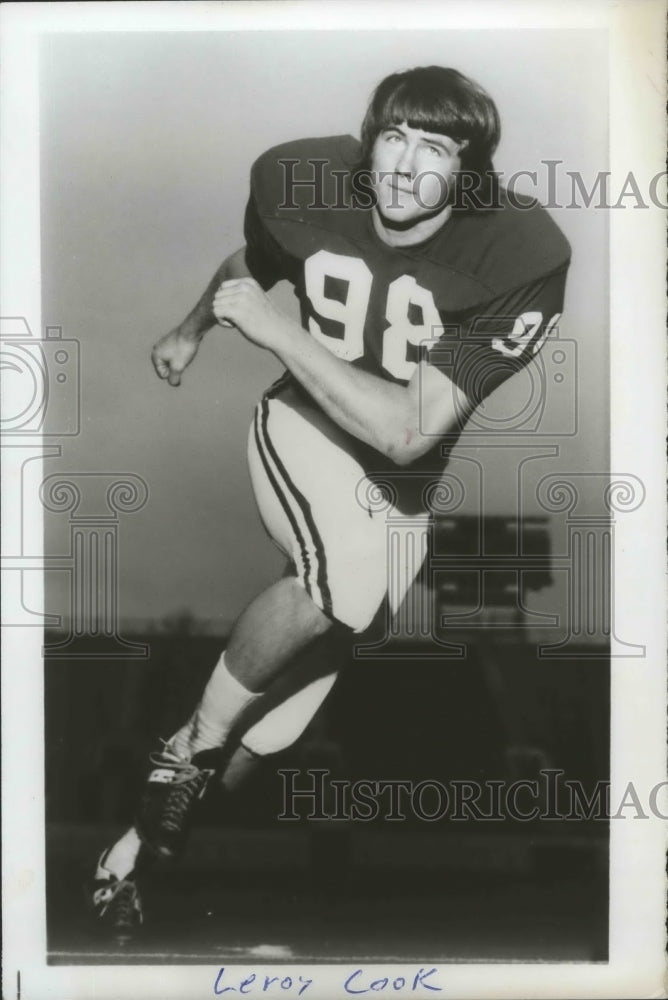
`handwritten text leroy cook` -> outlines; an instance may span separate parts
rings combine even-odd
[[[436,967],[421,967],[402,973],[381,974],[378,969],[370,970],[359,968],[341,972],[340,988],[344,995],[357,996],[367,994],[382,993],[398,996],[424,997],[434,993],[443,993],[439,971]],[[265,972],[240,972],[226,967],[220,967],[214,985],[214,995],[219,996],[225,994],[283,996],[303,996],[312,985],[316,994],[318,983],[303,972],[284,971],[278,974],[269,974]]]

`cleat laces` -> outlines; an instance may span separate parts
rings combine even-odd
[[[151,764],[157,767],[167,766],[174,772],[174,776],[169,785],[169,790],[164,800],[161,825],[165,828],[179,832],[182,828],[184,819],[194,799],[203,794],[211,772],[200,769],[189,761],[178,758],[167,752],[165,754],[159,753],[150,753],[149,758]]]
[[[131,925],[135,912],[141,923],[143,918],[141,908],[138,904],[136,887],[131,881],[124,879],[119,881],[114,885],[105,886],[95,891],[93,895],[93,903],[100,918],[104,918],[113,906],[113,924],[118,925]]]
[[[115,895],[116,907],[115,922],[117,926],[122,926],[131,925],[136,913],[140,924],[143,920],[143,916],[140,908],[137,904],[137,899],[136,890],[133,884],[127,881],[123,881],[120,885]]]

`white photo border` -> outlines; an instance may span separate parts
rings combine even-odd
[[[344,2],[266,3],[14,3],[3,5],[2,16],[2,315],[26,316],[32,329],[41,330],[40,259],[38,42],[41,33],[69,31],[187,31],[377,29],[380,8],[385,25],[399,31],[411,28],[599,28],[610,31],[610,146],[613,189],[619,189],[631,162],[637,177],[648,179],[664,168],[665,128],[664,3],[660,0],[631,0],[615,3],[532,2],[350,3]],[[620,210],[610,217],[612,362],[611,366],[612,436],[611,469],[640,477],[647,497],[639,515],[620,520],[615,534],[616,612],[620,635],[642,635],[647,658],[612,660],[612,745],[611,802],[619,802],[628,783],[650,788],[665,779],[665,531],[664,401],[665,383],[665,217],[658,207],[646,211]],[[28,1000],[72,998],[171,997],[212,996],[216,969],[204,966],[128,967],[47,967],[44,880],[43,686],[40,629],[22,628],[3,632],[3,828],[4,996],[16,996],[20,972],[20,995]],[[455,964],[442,967],[446,995],[462,997],[665,997],[664,862],[667,825],[655,816],[644,822],[611,822],[610,960],[605,964]],[[303,967],[318,982],[310,997],[343,996],[338,967]],[[16,484],[3,480],[3,550],[20,517]],[[33,509],[25,527],[41,545],[41,511]]]

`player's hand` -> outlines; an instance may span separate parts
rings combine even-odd
[[[177,328],[161,338],[152,349],[151,359],[156,372],[160,378],[168,381],[169,385],[175,387],[180,385],[182,373],[195,357],[199,346],[199,342],[187,337]]]
[[[276,350],[289,324],[287,317],[280,312],[255,280],[249,277],[224,281],[215,295],[212,304],[213,312],[220,325],[225,326],[233,325],[251,342],[263,348]]]

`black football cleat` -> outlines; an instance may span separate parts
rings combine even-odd
[[[98,925],[106,937],[112,938],[119,946],[124,947],[134,938],[143,921],[143,916],[141,900],[133,872],[123,879],[119,879],[104,867],[104,861],[108,852],[105,851],[99,860],[89,898],[98,921]]]
[[[201,751],[189,761],[177,756],[166,747],[161,752],[151,754],[149,758],[152,768],[148,776],[135,818],[135,826],[144,846],[153,854],[164,859],[174,859],[181,854],[185,845],[197,803],[203,797],[210,779],[218,770],[220,759],[220,750]]]

